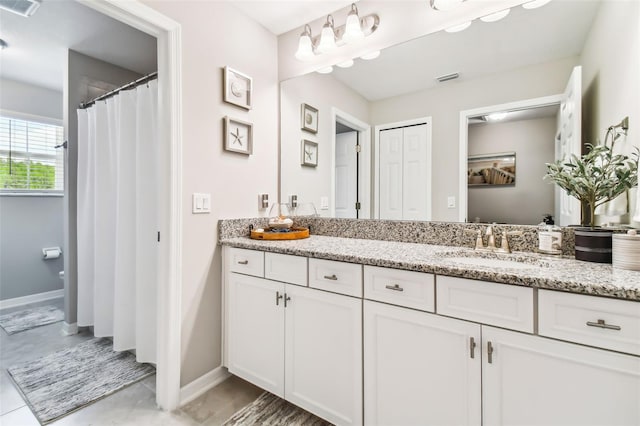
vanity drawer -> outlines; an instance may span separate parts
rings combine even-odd
[[[364,266],[364,297],[367,299],[411,308],[430,312],[434,312],[435,308],[434,275],[432,274],[378,267],[370,266]]]
[[[362,297],[362,265],[335,261],[317,259],[309,258],[309,287],[357,297]]]
[[[265,255],[265,278],[277,281],[303,286],[307,286],[307,258],[299,256],[280,254],[267,252]]]
[[[505,284],[443,276],[438,275],[436,279],[436,287],[437,313],[458,318],[530,333],[534,332],[534,302],[533,289]]]
[[[236,248],[230,248],[228,252],[229,256],[229,271],[259,277],[264,277],[264,253],[260,251]]]
[[[567,293],[545,290],[539,290],[539,309],[538,322],[540,335],[633,354],[640,355],[640,302],[610,299],[594,296]]]

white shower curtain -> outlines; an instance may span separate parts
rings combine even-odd
[[[152,81],[95,104],[90,108],[78,111],[77,241],[78,257],[78,326],[94,326],[94,335],[98,337],[113,337],[115,351],[135,349],[138,362],[156,362],[157,262],[158,254],[157,162],[158,158],[157,135],[157,81]]]

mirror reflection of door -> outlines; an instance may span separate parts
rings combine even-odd
[[[342,218],[359,218],[358,172],[359,166],[359,133],[354,129],[346,125],[336,121],[335,152],[335,217]]]

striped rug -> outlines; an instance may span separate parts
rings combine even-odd
[[[49,423],[86,405],[115,392],[143,378],[155,373],[153,365],[137,363],[134,355],[128,352],[113,352],[111,340],[104,338],[95,338],[66,349],[62,350],[32,361],[27,362],[9,368],[8,372],[22,393],[34,414],[42,424]]]
[[[331,426],[331,424],[316,416],[270,393],[264,392],[259,398],[236,413],[223,424],[223,426],[326,426]]]
[[[54,306],[47,305],[18,311],[6,314],[0,316],[0,326],[10,335],[23,331],[61,321],[65,318],[62,310]]]

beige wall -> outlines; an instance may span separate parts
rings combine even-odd
[[[546,171],[545,163],[554,161],[555,146],[554,141],[558,122],[555,117],[524,120],[510,122],[473,125],[469,127],[468,140],[469,155],[516,152],[516,186],[494,187],[481,187],[469,188],[468,197],[468,216],[471,221],[478,216],[482,222],[512,223],[534,225],[541,222],[544,214],[554,214],[554,186],[542,179]]]
[[[432,155],[435,160],[432,171],[433,182],[432,191],[432,219],[438,221],[458,221],[458,209],[447,209],[447,196],[455,196],[458,207],[459,175],[459,124],[461,111],[510,102],[558,94],[562,93],[572,69],[578,62],[578,58],[572,57],[519,69],[509,72],[495,74],[488,77],[467,81],[463,80],[444,83],[441,87],[371,103],[371,123],[377,125],[428,116],[433,118]]]
[[[619,123],[623,117],[628,116],[630,124],[628,134],[616,142],[616,149],[627,154],[632,153],[633,147],[640,147],[640,2],[628,0],[609,0],[602,4],[585,45],[580,59],[583,66],[583,141],[593,143],[603,140],[607,127]],[[637,195],[637,190],[631,190],[632,206]],[[605,217],[600,219],[605,222],[610,220]],[[634,224],[640,228],[640,221]]]
[[[335,108],[352,116],[365,123],[369,123],[369,103],[364,98],[332,76],[312,73],[305,76],[281,82],[281,138],[282,142],[281,157],[281,184],[283,203],[290,194],[297,194],[299,203],[313,202],[317,209],[320,205],[320,197],[325,196],[330,197],[331,193],[332,136],[333,124],[331,118],[331,109]],[[301,130],[301,103],[307,103],[319,110],[318,133],[314,134]],[[318,143],[318,167],[301,166],[301,139],[311,140]],[[318,210],[322,216],[327,216],[330,210]]]
[[[158,1],[146,0],[146,4],[181,24],[182,32],[183,200],[183,212],[182,363],[181,382],[183,386],[221,365],[221,250],[217,243],[217,221],[222,218],[253,217],[258,215],[257,198],[259,192],[269,193],[271,200],[275,200],[277,192],[278,154],[278,118],[277,40],[275,36],[227,3],[194,1]],[[249,112],[223,102],[222,68],[227,65],[253,77],[253,109]],[[224,151],[222,147],[222,118],[227,115],[250,122],[254,125],[253,155],[247,156]],[[194,192],[212,193],[212,214],[192,215],[191,210],[191,197]]]

